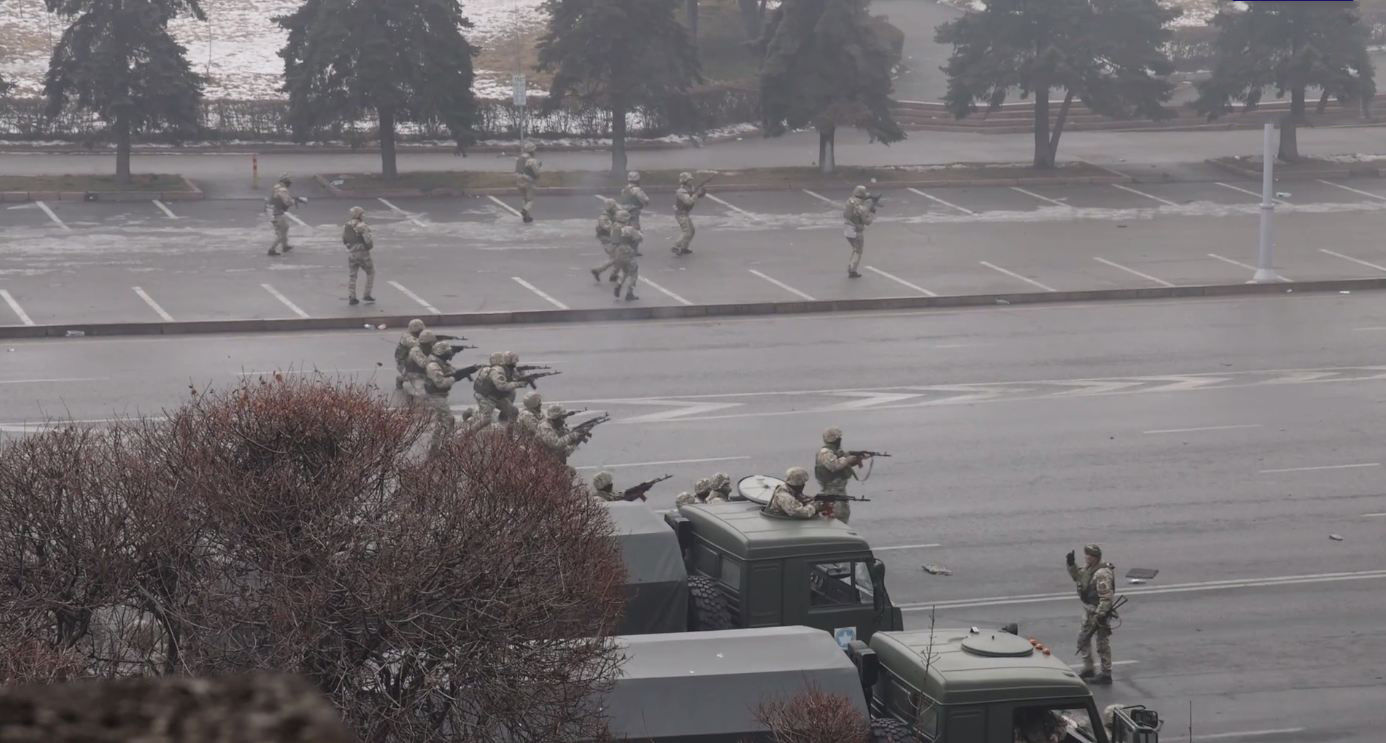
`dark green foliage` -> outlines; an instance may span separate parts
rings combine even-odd
[[[1344,103],[1373,97],[1375,90],[1373,65],[1367,51],[1368,29],[1360,21],[1356,3],[1257,2],[1242,9],[1229,3],[1222,8],[1211,24],[1219,31],[1214,46],[1216,55],[1210,79],[1199,83],[1196,108],[1211,119],[1228,112],[1234,100],[1254,109],[1259,103],[1266,88],[1274,87],[1277,97],[1291,96],[1291,109],[1281,122],[1280,158],[1289,161],[1298,159],[1296,126],[1305,120],[1307,87],[1316,87],[1322,92],[1318,107],[1321,112],[1331,97]]]
[[[165,130],[196,131],[204,79],[192,71],[183,47],[169,34],[167,24],[178,14],[188,14],[200,20],[206,18],[197,0],[46,0],[47,10],[71,20],[53,52],[45,82],[45,94],[51,116],[71,106],[95,112],[107,125],[117,144],[117,177],[128,182],[131,133]]]
[[[292,125],[300,136],[334,121],[352,121],[373,112],[379,121],[383,174],[395,176],[395,129],[397,122],[441,121],[461,147],[469,142],[477,105],[472,92],[474,48],[463,38],[462,29],[471,27],[457,0],[307,0],[292,14],[275,19],[290,35],[279,55],[285,59],[285,92],[289,93]]]
[[[1152,0],[987,0],[985,10],[968,14],[938,27],[936,39],[955,48],[944,70],[949,80],[945,103],[958,119],[977,111],[979,102],[992,110],[1002,105],[1011,89],[1019,89],[1022,98],[1035,96],[1035,167],[1053,167],[1064,120],[1075,96],[1097,113],[1116,118],[1168,118],[1174,113],[1165,106],[1174,88],[1167,78],[1174,68],[1163,47],[1172,35],[1165,25],[1178,14]],[[1063,89],[1066,95],[1051,135],[1049,125],[1049,94],[1053,89]]]
[[[891,71],[900,56],[881,35],[867,11],[869,0],[786,0],[766,17],[763,33],[754,46],[762,55],[760,78],[763,126],[767,135],[775,137],[789,129],[812,126],[820,132],[820,168],[825,172],[833,171],[833,136],[838,125],[849,125],[865,130],[873,141],[891,143],[906,136],[891,114]]]
[[[567,100],[612,111],[613,172],[626,171],[625,138],[627,113],[638,106],[666,107],[686,99],[692,85],[702,82],[701,67],[693,39],[677,18],[681,0],[548,0],[545,7],[550,16],[548,31],[538,42],[539,70],[554,74],[546,106],[551,111]]]

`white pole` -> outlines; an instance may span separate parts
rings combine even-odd
[[[1257,268],[1250,283],[1270,283],[1282,280],[1272,267],[1273,257],[1273,243],[1272,220],[1274,205],[1274,190],[1273,167],[1275,156],[1274,140],[1275,128],[1272,123],[1266,122],[1263,129],[1262,201],[1260,207],[1259,246]]]

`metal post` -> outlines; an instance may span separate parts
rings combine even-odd
[[[1260,207],[1259,247],[1257,268],[1250,283],[1268,283],[1280,281],[1281,277],[1273,270],[1273,243],[1272,218],[1274,207],[1274,190],[1273,167],[1275,156],[1274,140],[1275,130],[1274,124],[1268,122],[1264,124],[1263,135],[1262,201]]]

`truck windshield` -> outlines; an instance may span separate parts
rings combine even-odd
[[[1096,739],[1093,732],[1095,721],[1091,719],[1090,709],[1086,705],[1072,704],[1068,705],[1051,705],[1020,707],[1015,710],[1013,717],[1015,743],[1095,743]]]

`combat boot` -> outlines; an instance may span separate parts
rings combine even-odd
[[[364,302],[370,304],[376,302],[375,298],[369,295],[367,295],[362,298]]]
[[[1096,672],[1094,668],[1084,668],[1078,675],[1080,679],[1087,680],[1094,678],[1096,676]]]
[[[595,281],[599,283],[601,282],[601,275],[599,269],[593,269],[589,272],[593,275]]]
[[[614,283],[618,281],[618,272],[613,270],[613,271],[607,281]]]
[[[1090,683],[1094,685],[1111,685],[1113,682],[1111,674],[1109,671],[1105,671],[1092,678]]]
[[[620,294],[621,288],[619,284],[613,288],[613,296],[620,299]]]
[[[625,297],[625,301],[634,301],[639,299],[632,291],[628,291]]]
[[[354,306],[360,304],[359,300],[355,297],[350,297],[348,303],[349,305]]]

